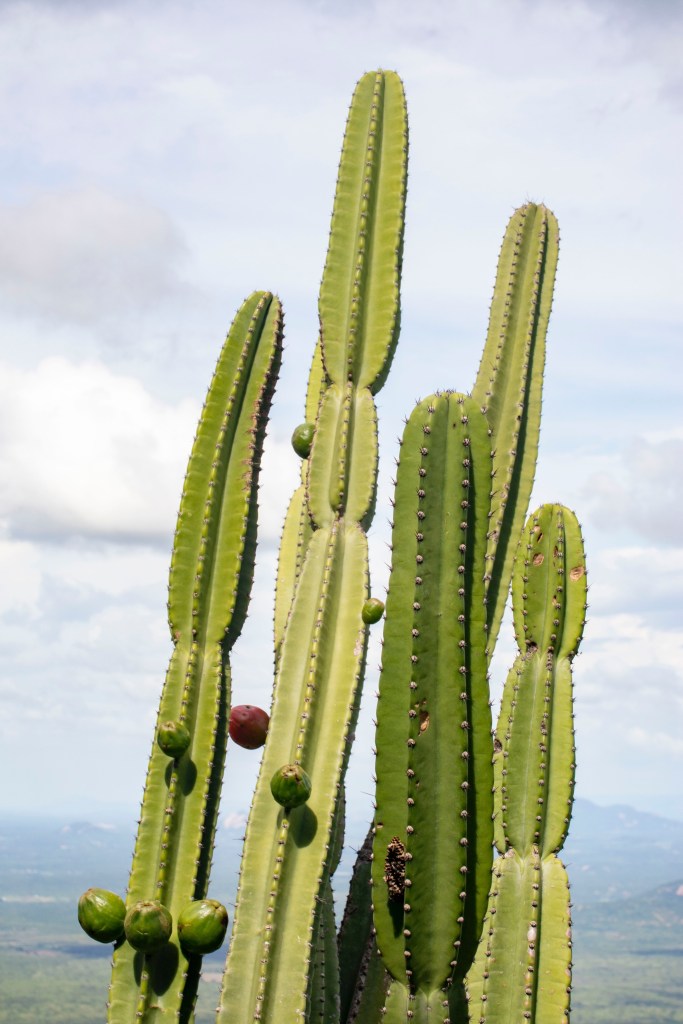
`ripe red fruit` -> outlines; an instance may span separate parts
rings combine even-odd
[[[250,705],[238,705],[231,709],[229,724],[229,734],[233,742],[247,749],[255,749],[264,745],[269,723],[269,716],[263,709]]]

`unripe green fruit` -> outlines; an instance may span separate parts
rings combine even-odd
[[[275,772],[271,780],[270,786],[272,794],[276,801],[288,810],[299,806],[306,802],[310,797],[312,786],[311,780],[307,773],[297,764],[289,764],[283,766]]]
[[[307,422],[301,424],[294,429],[291,439],[291,442],[295,452],[303,459],[308,458],[311,450],[315,429],[315,425]]]
[[[138,902],[129,909],[125,917],[124,926],[126,937],[131,946],[137,951],[145,953],[152,953],[160,949],[168,942],[172,931],[172,918],[169,910],[158,901],[151,900]]]
[[[123,900],[116,894],[107,890],[96,888],[90,888],[80,896],[78,903],[78,920],[80,925],[89,936],[97,941],[104,943],[114,942],[123,933],[126,910]]]
[[[365,624],[374,624],[380,620],[384,612],[385,605],[380,599],[372,597],[363,603],[362,612],[362,619]]]
[[[191,737],[189,731],[183,723],[178,721],[171,720],[163,723],[158,727],[157,739],[159,746],[164,753],[173,758],[178,758],[182,756],[188,748],[191,741]]]
[[[228,913],[225,907],[219,902],[215,900],[199,900],[188,904],[179,915],[177,923],[178,936],[182,947],[186,953],[195,954],[207,954],[216,950],[222,945],[228,925]]]
[[[229,721],[229,735],[234,742],[246,749],[255,749],[264,745],[269,724],[269,716],[263,709],[250,705],[238,705],[231,709]]]

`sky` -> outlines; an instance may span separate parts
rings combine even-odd
[[[233,653],[234,703],[269,704],[272,683],[271,630],[274,574],[281,523],[299,469],[288,438],[302,417],[306,375],[317,330],[317,297],[346,110],[355,82],[367,69],[395,68],[405,82],[410,120],[410,157],[402,299],[402,335],[391,375],[378,397],[382,459],[378,507],[370,538],[373,591],[382,596],[387,580],[390,479],[403,419],[416,400],[440,388],[470,389],[482,349],[500,239],[512,210],[528,200],[549,204],[560,222],[561,249],[548,349],[540,455],[532,504],[559,500],[576,511],[583,525],[589,572],[589,619],[574,670],[578,759],[577,795],[602,804],[623,803],[683,820],[683,534],[683,375],[680,241],[683,231],[680,197],[683,4],[656,0],[421,0],[198,2],[0,2],[0,747],[5,768],[0,810],[99,819],[136,815],[170,646],[166,615],[167,570],[182,480],[202,400],[227,328],[243,297],[258,287],[279,293],[286,310],[285,350],[263,465],[259,549],[250,617]],[[379,655],[376,627],[370,650],[362,713],[348,779],[351,839],[360,839],[371,814],[373,711]],[[225,829],[242,829],[259,755],[230,747],[221,814]],[[515,651],[509,622],[504,626],[490,681],[496,697]]]

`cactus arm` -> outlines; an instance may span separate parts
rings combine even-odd
[[[325,884],[318,902],[317,920],[314,931],[315,936],[308,1002],[309,1010],[307,1020],[310,1024],[339,1024],[340,1017],[338,960],[336,950],[336,930],[332,889],[328,879]]]
[[[324,879],[326,850],[329,845],[343,763],[346,757],[348,733],[355,709],[357,684],[364,660],[365,642],[360,610],[367,591],[367,542],[359,526],[340,523],[314,533],[297,589],[280,656],[269,734],[246,835],[231,950],[226,969],[218,1021],[251,1021],[257,1011],[263,1020],[292,1019],[306,1010],[308,957],[301,954],[312,941],[316,902]],[[313,792],[306,806],[292,811],[288,823],[269,792],[269,778],[280,765],[299,759],[313,779]],[[253,978],[252,964],[263,961],[262,976]],[[263,887],[263,878],[272,877],[272,884]],[[278,927],[270,930],[269,922],[278,920]]]
[[[518,549],[513,580],[513,614],[517,642],[521,652],[506,681],[495,741],[496,817],[496,842],[505,853],[494,866],[485,938],[467,980],[475,1018],[484,1024],[503,1024],[523,1016],[534,1024],[564,1024],[568,1021],[571,966],[569,892],[565,869],[556,854],[564,841],[571,813],[575,763],[572,705],[572,663],[583,633],[586,605],[585,557],[579,524],[573,512],[559,505],[544,505],[529,517]]]
[[[372,843],[372,829],[370,829],[357,855],[352,874],[351,882],[339,931],[338,940],[340,983],[340,1015],[342,1022],[346,1024],[358,986],[359,981],[367,971],[368,947],[375,945],[374,940],[370,894]]]
[[[473,956],[486,903],[476,892],[488,888],[492,827],[491,727],[485,653],[484,562],[491,479],[491,460],[488,424],[472,399],[451,394],[431,397],[416,407],[404,431],[397,479],[391,576],[387,603],[376,740],[377,807],[373,867],[373,898],[378,946],[389,972],[435,1007],[444,999],[440,990],[457,967],[461,978]],[[400,874],[405,868],[405,893],[401,892]]]
[[[362,527],[370,518],[375,482],[360,479],[376,472],[376,436],[370,385],[385,369],[394,340],[400,251],[392,254],[389,269],[377,239],[401,239],[404,190],[395,204],[381,195],[394,181],[380,170],[397,161],[399,177],[405,178],[404,127],[405,111],[402,89],[396,75],[380,73],[362,78],[352,103],[340,169],[327,264],[323,280],[320,303],[322,372],[315,358],[309,397],[323,387],[306,481],[305,507],[310,511],[313,528],[280,645],[270,729],[247,830],[232,940],[218,1014],[219,1024],[252,1021],[254,1014],[271,1023],[306,1013],[317,900],[328,877],[331,840],[358,701],[367,641],[360,610],[367,595],[367,542]],[[275,770],[287,762],[298,761],[313,779],[313,790],[307,806],[284,816],[273,803],[268,781]],[[368,333],[366,326],[380,303],[391,326],[382,338]],[[350,162],[357,166],[357,144],[364,137],[360,177],[347,174]],[[367,352],[377,369],[367,381],[360,375]],[[339,336],[334,315],[341,309],[349,328]],[[385,118],[388,109],[404,114]]]
[[[278,658],[287,619],[307,548],[312,534],[312,528],[305,486],[308,469],[308,461],[303,459],[301,467],[301,486],[293,493],[286,515],[279,550],[275,597],[274,628],[274,641],[276,664]],[[310,368],[305,405],[305,422],[312,423],[316,421],[321,400],[326,387],[320,338],[318,338]]]
[[[560,860],[552,855],[542,860],[535,849],[521,859],[512,848],[495,862],[488,917],[481,946],[468,979],[471,1019],[484,1024],[507,1024],[512,1020],[527,1020],[535,1024],[567,1024],[569,1007],[569,980],[571,972],[570,905],[566,872]]]
[[[312,534],[312,530],[307,510],[305,487],[303,482],[293,493],[286,515],[280,545],[275,596],[274,627],[274,635],[276,663],[279,655],[297,581],[300,575],[303,562]]]
[[[558,228],[555,216],[543,205],[527,204],[515,212],[508,225],[501,249],[485,347],[472,395],[486,414],[493,432],[494,448],[495,491],[491,505],[492,519],[487,553],[489,658],[493,652],[507,598],[516,546],[524,521],[533,484],[539,439],[546,332],[550,313],[558,253]]]
[[[399,77],[393,72],[366,73],[356,87],[348,118],[333,211],[330,238],[319,303],[324,364],[330,381],[343,384],[350,377],[375,394],[386,376],[398,338],[399,284],[407,167],[407,116],[403,89]]]
[[[226,339],[203,411],[190,460],[179,515],[169,584],[169,621],[175,644],[160,704],[159,721],[181,720],[191,732],[191,748],[181,757],[172,761],[153,743],[128,891],[128,906],[143,899],[158,899],[168,907],[175,921],[185,904],[206,894],[224,758],[230,688],[228,649],[237,633],[251,583],[253,564],[252,525],[256,515],[255,497],[264,426],[280,359],[282,314],[279,302],[268,293],[254,293],[241,307]],[[110,1024],[139,1020],[190,1020],[199,972],[199,958],[186,959],[174,931],[170,943],[156,954],[144,956],[125,943],[115,949],[108,1007]]]
[[[328,525],[336,514],[367,524],[371,518],[376,483],[377,447],[376,415],[372,398],[385,380],[398,337],[400,276],[407,161],[407,118],[402,84],[395,73],[379,72],[365,75],[358,84],[350,108],[340,164],[328,251],[319,300],[322,359],[328,387],[323,396],[309,467],[308,486],[311,516],[316,527]]]
[[[585,558],[578,520],[570,510],[558,505],[544,505],[529,518],[520,544],[513,584],[513,607],[516,636],[522,652],[508,678],[496,733],[496,773],[500,782],[497,815],[501,820],[507,846],[512,846],[523,856],[533,844],[539,847],[542,856],[562,848],[571,813],[575,769],[571,662],[579,646],[585,620],[586,600]]]
[[[342,1018],[342,1024],[375,1024],[382,1019],[382,1011],[385,1006],[391,978],[385,968],[376,946],[374,938],[368,947],[362,961],[358,978],[358,985],[352,999],[347,1018]]]
[[[263,383],[263,370],[273,359],[266,347],[254,343],[262,336],[273,337],[282,333],[282,315],[279,303],[267,293],[254,293],[240,308],[225,345],[203,411],[183,490],[171,565],[169,585],[169,623],[173,637],[198,637],[203,632],[208,643],[223,641],[227,630],[231,641],[239,634],[253,574],[253,548],[245,550],[252,500],[250,449],[258,443],[255,411]],[[225,458],[234,448],[237,458]]]
[[[334,384],[329,387],[322,401],[311,458],[308,496],[312,519],[319,525],[326,525],[333,513],[339,513],[354,521],[365,520],[373,503],[378,455],[377,416],[372,396],[367,389],[356,390],[349,382],[344,388]],[[353,433],[363,439],[362,443],[353,445]]]
[[[541,968],[536,981],[537,1018],[539,1023],[556,1022],[567,1024],[569,1019],[572,958],[570,889],[566,870],[560,859],[553,855],[542,859],[542,892],[543,903],[540,932],[539,956]]]

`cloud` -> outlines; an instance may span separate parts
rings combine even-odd
[[[13,538],[72,539],[76,537],[167,545],[169,551],[184,476],[199,412],[198,403],[187,399],[167,404],[152,396],[136,378],[116,374],[100,363],[75,363],[56,357],[43,360],[33,372],[0,365],[0,516]],[[273,437],[267,441],[260,499],[260,533],[264,542],[279,540],[288,494],[296,487],[296,458],[287,442]]]
[[[43,192],[18,205],[0,207],[0,293],[9,309],[44,319],[86,324],[122,317],[154,307],[159,301],[184,289],[178,272],[186,254],[185,243],[167,214],[137,199],[120,197],[94,187]]]
[[[83,536],[157,543],[170,540],[187,458],[198,413],[197,403],[185,400],[173,406],[154,399],[135,378],[117,375],[99,363],[74,364],[56,356],[42,361],[35,371],[24,371],[5,365],[0,374],[0,514],[14,537],[50,538]]]
[[[683,504],[683,475],[677,470],[683,463],[683,438],[675,436],[664,439],[650,440],[644,437],[637,437],[613,459],[607,461],[603,471],[590,477],[584,487],[584,502],[594,523],[606,531],[628,528],[646,540],[660,545],[683,546],[683,534],[680,521],[680,509]]]

